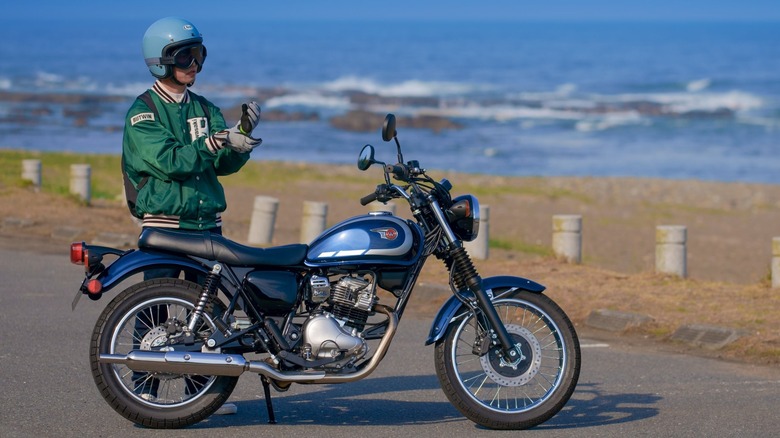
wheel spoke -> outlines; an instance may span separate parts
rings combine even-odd
[[[473,315],[468,316],[458,327],[455,332],[450,355],[458,381],[474,401],[486,407],[503,412],[522,412],[531,409],[545,401],[560,383],[563,374],[564,356],[563,340],[556,324],[546,312],[531,303],[507,298],[496,303],[497,310],[510,335],[519,345],[527,359],[514,364],[507,364],[492,350],[482,357],[473,353],[479,320]]]
[[[152,346],[163,345],[169,335],[165,323],[174,319],[185,322],[194,305],[181,299],[169,297],[160,297],[142,302],[127,313],[117,326],[112,338],[110,352],[114,354],[126,354],[130,351]],[[216,378],[211,376],[188,375],[165,373],[154,373],[133,371],[125,366],[113,365],[112,369],[117,379],[122,385],[127,393],[145,402],[161,406],[170,406],[188,402],[202,394],[212,385]],[[215,329],[209,316],[203,319],[197,328],[199,333],[208,334]]]

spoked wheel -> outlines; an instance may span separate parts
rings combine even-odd
[[[94,379],[103,397],[117,412],[135,423],[154,428],[177,428],[193,424],[209,416],[220,407],[231,394],[237,382],[238,377],[232,377],[133,371],[124,365],[99,363],[99,354],[127,354],[133,350],[151,350],[164,351],[176,348],[177,339],[182,336],[182,331],[188,324],[201,290],[197,284],[177,279],[157,279],[147,281],[130,287],[115,298],[102,313],[96,324],[91,341],[90,357]],[[207,338],[215,329],[212,313],[224,307],[219,302],[207,307],[201,322],[194,328],[195,341]]]
[[[495,429],[526,429],[544,422],[560,411],[572,395],[578,380],[581,359],[578,339],[572,324],[566,315],[552,300],[541,294],[523,292],[511,298],[499,299],[493,303],[511,338],[521,353],[515,360],[507,361],[499,353],[501,348],[494,345],[487,348],[490,342],[473,314],[469,314],[450,324],[447,333],[436,345],[435,360],[437,375],[448,399],[468,418],[478,424]]]

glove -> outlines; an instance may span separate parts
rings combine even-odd
[[[242,133],[249,135],[256,128],[260,121],[261,109],[260,105],[257,102],[253,101],[251,102],[242,104],[242,115],[237,125]]]
[[[213,152],[226,147],[234,151],[241,153],[247,153],[251,151],[262,143],[262,139],[253,137],[243,134],[238,126],[220,131],[214,134],[208,139],[207,144],[212,151]]]

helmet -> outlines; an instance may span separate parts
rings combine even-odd
[[[164,79],[172,76],[174,65],[184,68],[188,68],[193,60],[198,63],[198,72],[200,72],[206,56],[206,49],[202,44],[203,40],[202,35],[190,21],[176,17],[167,17],[154,22],[146,31],[143,38],[143,54],[147,65],[152,75],[157,78]],[[183,59],[190,62],[186,65],[182,64]]]

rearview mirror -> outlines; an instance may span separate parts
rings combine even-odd
[[[382,131],[382,137],[384,141],[388,142],[392,140],[396,135],[396,117],[392,114],[387,114],[384,123]]]
[[[363,147],[360,153],[357,163],[357,167],[362,171],[367,170],[370,166],[376,162],[374,159],[374,149],[372,145],[368,144]]]

